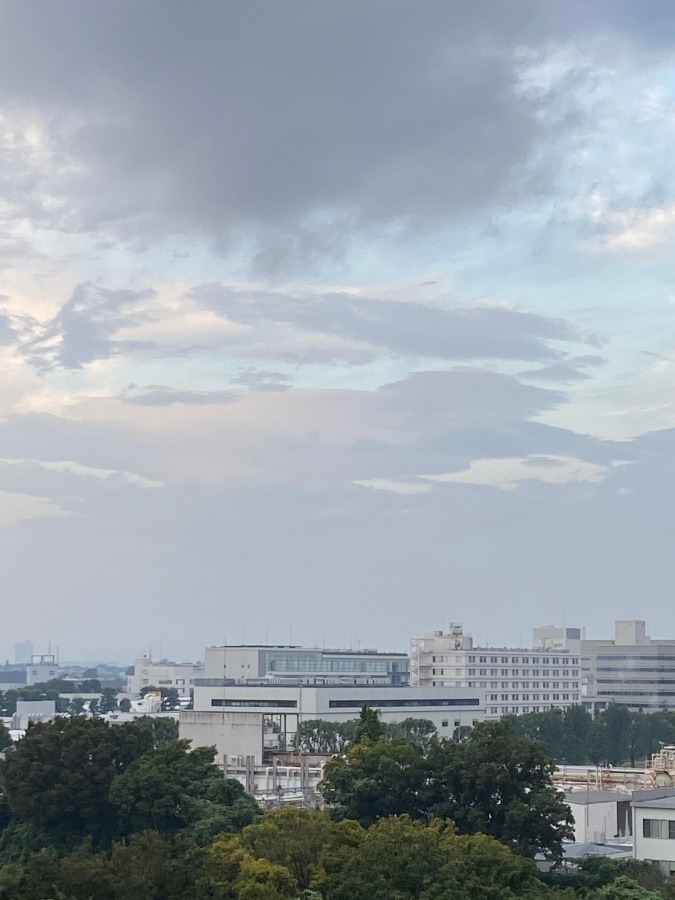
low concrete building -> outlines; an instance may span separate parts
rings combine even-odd
[[[285,684],[281,685],[262,682],[230,683],[228,679],[196,679],[193,711],[180,711],[180,737],[192,740],[194,746],[216,745],[220,759],[253,756],[256,765],[262,765],[265,750],[284,750],[291,747],[300,722],[315,719],[342,722],[357,718],[364,704],[378,710],[384,722],[399,722],[407,718],[426,719],[432,721],[441,737],[452,737],[456,728],[473,725],[484,719],[485,701],[483,691],[466,688],[401,687],[364,685]]]
[[[565,792],[565,802],[569,805],[574,817],[574,838],[577,843],[605,844],[609,841],[632,839],[631,795],[614,790],[578,790]]]
[[[12,718],[12,728],[16,730],[25,730],[29,724],[37,722],[46,722],[50,721],[54,718],[56,711],[56,705],[54,700],[34,700],[32,701],[17,701],[16,712]]]

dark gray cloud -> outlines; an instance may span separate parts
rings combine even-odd
[[[68,230],[113,229],[140,243],[165,234],[195,233],[211,237],[222,249],[242,235],[257,237],[259,265],[271,271],[293,258],[306,262],[317,255],[339,254],[351,235],[395,221],[416,228],[494,207],[505,189],[513,199],[543,190],[548,172],[525,176],[524,167],[545,128],[531,99],[511,91],[516,78],[515,57],[522,46],[542,47],[603,26],[632,28],[628,15],[612,15],[611,3],[569,4],[569,11],[529,0],[486,0],[478,5],[430,0],[421,11],[410,2],[275,3],[268,0],[191,6],[154,0],[139,4],[127,0],[95,5],[79,0],[64,5],[26,0],[0,4],[0,90],[7,107],[41,112],[54,155],[51,176],[45,166],[21,169],[21,159],[12,159],[12,176],[3,189],[25,214]],[[60,202],[40,202],[42,194]]]
[[[58,313],[36,337],[25,345],[24,350],[33,363],[41,367],[59,365],[68,368],[80,368],[85,364],[97,359],[106,359],[113,355],[149,348],[147,343],[131,340],[115,340],[114,335],[123,327],[136,325],[147,320],[148,316],[137,308],[140,303],[154,296],[154,290],[139,291],[124,289],[111,290],[89,283],[81,283],[75,289],[72,295],[64,304]]]
[[[567,341],[580,339],[580,335],[564,320],[500,307],[476,307],[451,310],[433,307],[412,301],[387,301],[334,293],[311,297],[271,292],[239,290],[216,283],[199,285],[191,294],[200,304],[238,323],[259,329],[278,324],[290,325],[305,332],[324,334],[366,344],[392,353],[451,360],[468,360],[480,358],[535,360],[551,360],[563,355],[547,346],[549,340]],[[283,352],[283,342],[277,338],[276,345]]]

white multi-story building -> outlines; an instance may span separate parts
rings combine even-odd
[[[564,708],[580,702],[580,657],[569,649],[474,647],[472,636],[464,632],[462,625],[455,624],[447,631],[428,632],[423,638],[413,639],[411,647],[411,685],[416,686],[472,688],[486,692],[486,718],[546,711],[555,707]]]
[[[675,708],[675,640],[652,639],[647,635],[645,620],[617,620],[615,624],[615,639],[593,640],[581,640],[582,690],[585,702],[597,709],[601,709],[611,703],[619,703],[637,709]]]
[[[203,668],[201,664],[185,663],[177,663],[167,660],[153,661],[147,657],[137,659],[127,675],[127,693],[137,697],[143,688],[150,687],[172,689],[176,689],[180,697],[189,697],[194,686],[195,678],[203,675]]]
[[[256,764],[261,764],[265,747],[273,749],[265,740],[265,734],[274,736],[277,748],[291,747],[299,722],[318,719],[339,723],[358,718],[362,707],[366,705],[378,711],[383,722],[399,722],[408,718],[432,720],[440,737],[452,737],[456,728],[473,726],[484,718],[485,700],[484,691],[474,688],[448,687],[397,687],[393,685],[302,683],[297,678],[295,684],[271,684],[260,680],[234,684],[223,677],[217,685],[214,678],[198,678],[195,685],[193,711],[180,711],[180,737],[192,740],[194,746],[216,746],[221,756],[235,757],[254,756]]]

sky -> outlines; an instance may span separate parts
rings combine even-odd
[[[672,600],[675,569],[675,171],[675,10],[670,0],[485,0],[471,4],[458,0],[260,0],[190,4],[173,0],[0,1],[0,556],[4,602],[0,657],[12,659],[14,641],[32,639],[36,653],[59,646],[61,659],[132,659],[143,653],[195,660],[213,643],[265,642],[406,650],[412,637],[460,621],[479,643],[527,645],[538,624],[582,626],[590,637],[612,636],[615,618],[645,618],[652,637],[675,637]]]

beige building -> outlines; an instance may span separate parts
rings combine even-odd
[[[143,688],[150,687],[173,689],[178,691],[179,696],[190,697],[194,684],[195,678],[203,675],[203,668],[201,664],[185,663],[177,663],[167,660],[153,661],[147,657],[137,659],[127,675],[127,693],[133,696],[138,696]]]
[[[580,701],[580,657],[570,649],[475,647],[472,636],[465,632],[461,624],[455,624],[447,631],[427,632],[423,638],[413,639],[411,646],[411,682],[413,686],[471,688],[485,691],[485,709],[487,718],[495,718],[510,714],[517,715],[548,710],[555,707],[565,708]]]

